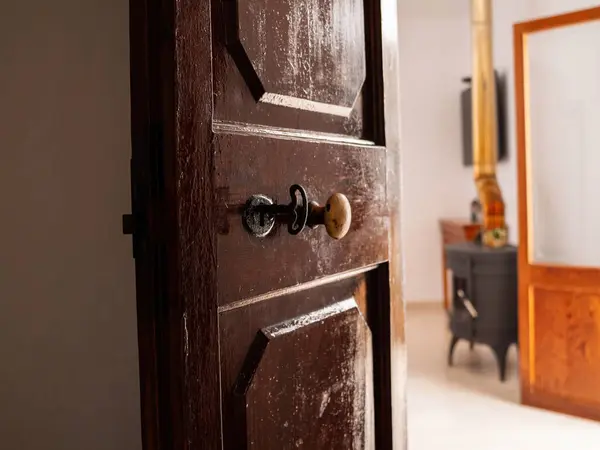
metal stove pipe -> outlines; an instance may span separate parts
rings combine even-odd
[[[474,177],[482,210],[482,242],[485,246],[494,247],[500,247],[507,244],[507,231],[505,221],[504,201],[496,176],[496,164],[498,152],[498,137],[495,75],[493,62],[492,41],[492,0],[471,0],[472,18],[473,71],[472,78],[473,144]]]

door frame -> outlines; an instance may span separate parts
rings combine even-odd
[[[529,81],[527,61],[528,55],[528,36],[532,34],[600,19],[600,6],[587,9],[518,23],[513,26],[517,139],[517,166],[519,230],[518,262],[519,286],[519,345],[521,396],[523,404],[594,419],[600,420],[600,414],[596,408],[581,404],[577,405],[559,396],[535,388],[535,342],[531,335],[535,332],[534,303],[531,299],[530,285],[543,285],[543,279],[551,278],[558,284],[585,287],[597,287],[598,269],[544,264],[534,264],[532,260],[533,246],[531,235],[532,213],[531,204],[532,194],[529,182],[531,173],[529,149],[530,145],[529,126]]]

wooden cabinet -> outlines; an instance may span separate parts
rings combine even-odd
[[[439,223],[442,236],[442,270],[443,288],[444,308],[448,310],[449,306],[448,281],[447,268],[447,263],[444,248],[447,244],[460,243],[460,242],[473,241],[476,237],[480,230],[480,224],[470,222],[470,221],[462,219],[440,219]]]

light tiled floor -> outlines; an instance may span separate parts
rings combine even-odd
[[[490,349],[477,345],[472,353],[469,349],[468,343],[461,341],[455,349],[453,367],[446,367],[446,357],[449,340],[445,315],[439,307],[410,307],[407,313],[408,371],[408,422],[409,450],[522,450],[600,450],[600,424],[594,422],[522,406],[519,403],[519,385],[517,377],[517,351],[514,347],[510,350],[506,383],[499,382],[496,363]]]

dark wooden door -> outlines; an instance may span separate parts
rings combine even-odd
[[[404,389],[405,367],[399,245],[399,165],[397,99],[397,39],[395,2],[360,0],[131,0],[133,240],[136,260],[144,447],[148,449],[404,449]],[[349,199],[353,216],[348,234],[341,241],[330,238],[324,227],[306,228],[298,235],[290,235],[282,217],[265,237],[253,236],[242,223],[243,208],[251,195],[262,194],[281,204],[290,203],[290,185],[302,184],[311,199],[323,204],[332,193],[342,193]]]

